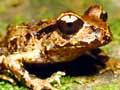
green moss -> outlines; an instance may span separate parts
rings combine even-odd
[[[119,85],[115,83],[112,83],[108,84],[100,84],[93,87],[93,90],[119,90],[120,85]]]
[[[22,86],[16,86],[4,81],[0,81],[0,90],[28,90],[26,87]]]

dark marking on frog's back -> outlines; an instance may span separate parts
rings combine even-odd
[[[29,41],[31,37],[32,37],[30,33],[27,33],[25,36],[25,37],[27,40],[28,41]]]
[[[17,38],[14,38],[14,39],[10,41],[10,45],[12,45],[12,47],[10,49],[14,51],[18,50],[17,49]],[[9,47],[9,46],[8,45],[8,47]]]

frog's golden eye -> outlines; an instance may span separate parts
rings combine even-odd
[[[73,34],[79,31],[79,29],[81,29],[84,23],[81,19],[76,16],[72,15],[73,14],[70,14],[66,15],[60,18],[57,22],[58,28],[60,29],[60,33],[61,32],[64,34]]]
[[[108,17],[108,16],[107,12],[103,11],[100,15],[100,19],[106,22]]]

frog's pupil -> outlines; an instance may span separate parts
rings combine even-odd
[[[67,23],[68,28],[69,27],[72,27],[73,25],[73,23]]]

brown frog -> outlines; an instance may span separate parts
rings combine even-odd
[[[1,43],[1,50],[0,63],[1,67],[10,72],[13,73],[14,77],[19,81],[23,81],[27,87],[33,90],[52,89],[52,88],[48,81],[46,80],[42,80],[32,75],[23,67],[24,63],[30,64],[34,63],[35,64],[41,64],[56,63],[69,61],[73,60],[78,57],[85,52],[96,48],[100,46],[102,46],[110,42],[111,40],[111,33],[109,27],[106,22],[107,20],[107,13],[103,10],[101,6],[97,5],[93,5],[95,6],[92,6],[87,10],[83,16],[80,16],[75,13],[71,12],[66,12],[61,14],[58,18],[47,21],[45,21],[45,20],[34,23],[17,25],[10,25],[8,28],[7,34]]]

